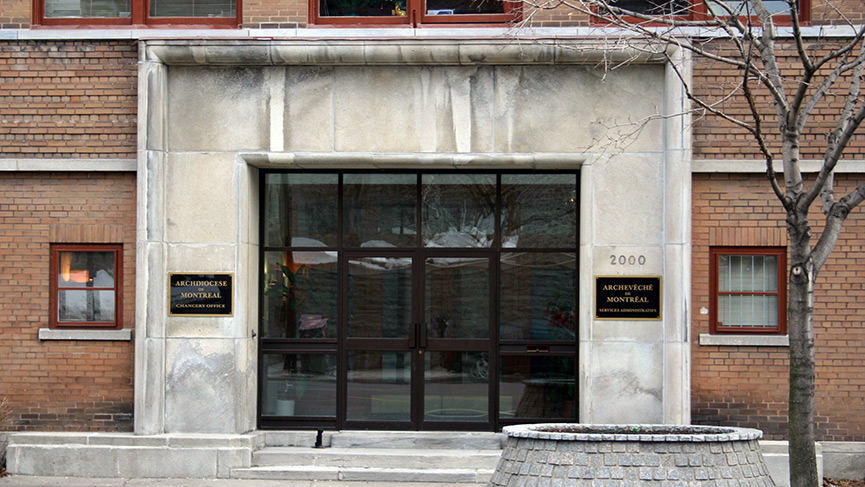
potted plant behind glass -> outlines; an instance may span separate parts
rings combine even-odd
[[[301,264],[292,272],[292,262],[279,265],[281,273],[268,283],[264,295],[278,303],[274,306],[271,326],[279,326],[278,330],[268,329],[269,337],[296,338],[327,338],[331,319],[324,315],[315,313],[326,313],[332,303],[327,293],[316,286],[315,267]],[[272,408],[276,416],[286,416],[304,415],[301,411],[303,397],[307,389],[307,382],[312,376],[320,375],[327,364],[320,362],[326,358],[320,355],[285,353],[281,368],[268,373],[269,378],[280,383],[273,391],[275,396]],[[309,271],[314,273],[308,276]]]
[[[290,267],[280,264],[283,279],[274,279],[269,284],[264,296],[272,298],[282,298],[281,306],[285,312],[284,320],[285,332],[284,336],[290,338],[299,338],[301,331],[307,330],[325,329],[329,320],[321,315],[309,314],[304,314],[303,309],[308,299],[315,305],[323,302],[321,293],[304,285],[303,281],[306,273],[306,265],[302,263],[294,273]]]

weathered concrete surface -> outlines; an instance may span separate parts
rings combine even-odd
[[[597,61],[630,56],[598,40],[567,51],[558,41],[482,39],[463,40],[299,41],[182,40],[144,42],[140,72],[140,110],[139,207],[136,338],[136,433],[152,435],[176,432],[241,434],[255,428],[257,367],[255,341],[258,289],[259,169],[293,169],[297,160],[314,169],[375,169],[382,162],[392,169],[425,169],[430,161],[450,161],[450,169],[532,170],[547,168],[581,170],[580,383],[580,419],[587,422],[612,421],[683,423],[689,421],[688,325],[690,236],[689,142],[687,117],[662,117],[682,113],[687,101],[663,56],[641,55],[611,71]],[[664,318],[637,325],[593,320],[591,278],[602,275],[663,275]],[[168,272],[220,272],[235,274],[234,317],[167,317],[166,283]],[[603,269],[611,254],[625,251],[649,257],[646,268]],[[618,357],[633,353],[645,360],[622,362]],[[687,72],[687,59],[674,54],[676,61]]]

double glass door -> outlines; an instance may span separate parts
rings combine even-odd
[[[259,350],[260,378],[259,425],[263,428],[422,429],[492,430],[510,422],[575,418],[576,320],[576,173],[523,174],[499,173],[321,173],[270,173],[263,175],[261,320]]]
[[[491,415],[489,368],[491,349],[492,258],[489,252],[469,253],[418,252],[414,255],[347,255],[347,316],[346,427],[361,427],[384,422],[398,428],[400,423],[424,429],[434,428],[436,423],[463,423],[464,427],[487,428]]]

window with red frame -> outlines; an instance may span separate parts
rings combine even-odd
[[[52,244],[51,249],[51,315],[49,324],[51,328],[120,328],[122,324],[121,318],[122,246],[110,244]]]
[[[96,26],[165,24],[237,27],[241,22],[239,5],[236,0],[35,0],[34,5],[34,25],[91,25]]]
[[[520,2],[513,0],[310,0],[310,10],[313,14],[314,24],[344,24],[405,25],[463,23],[479,24],[486,23],[507,23],[518,19]]]
[[[786,334],[786,250],[782,247],[718,247],[710,249],[711,270],[710,275],[711,300],[710,319],[712,333],[757,334]]]
[[[752,5],[749,0],[611,0],[610,5],[637,13],[648,15],[667,16],[671,15],[685,19],[694,19],[707,18],[713,15],[720,17],[730,16],[731,11],[734,15],[755,17]],[[781,24],[786,24],[790,22],[790,7],[786,0],[763,0],[763,3],[776,21]],[[810,0],[798,0],[799,16],[800,22],[810,22]]]

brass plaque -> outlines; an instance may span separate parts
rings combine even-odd
[[[191,274],[169,273],[169,316],[232,316],[233,274]]]
[[[662,316],[662,276],[595,276],[595,318],[603,320],[660,320]]]

